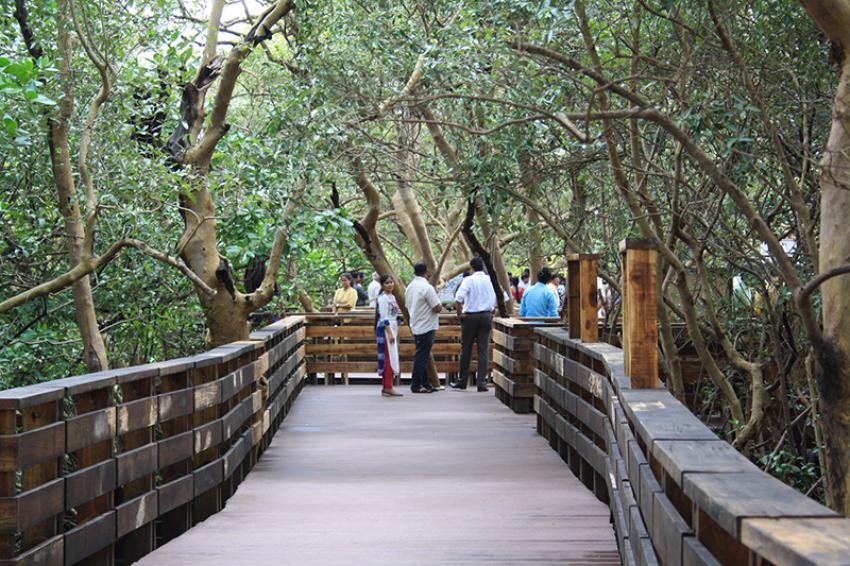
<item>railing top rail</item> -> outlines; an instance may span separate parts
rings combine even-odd
[[[68,377],[0,391],[0,409],[21,409],[57,400],[65,396],[72,396],[115,385],[120,385],[156,376],[170,375],[196,368],[201,368],[227,362],[262,347],[262,343],[274,337],[305,320],[302,316],[287,317],[251,334],[251,340],[232,343],[217,347],[208,351],[185,357],[123,368],[112,369],[99,372]]]
[[[557,317],[494,317],[494,323],[500,324],[506,327],[514,328],[521,327],[559,327],[563,325],[563,321]]]

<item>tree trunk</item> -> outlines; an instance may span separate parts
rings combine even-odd
[[[821,285],[824,344],[820,348],[816,373],[821,395],[824,431],[831,482],[830,489],[835,504],[844,515],[850,516],[850,275],[832,277]],[[833,113],[833,124],[823,160],[820,180],[821,190],[821,228],[820,267],[823,272],[846,265],[850,256],[850,224],[846,221],[850,212],[850,57],[843,62]]]
[[[427,227],[418,201],[412,187],[412,183],[415,178],[415,171],[418,165],[416,155],[413,150],[416,142],[416,136],[411,125],[406,123],[397,123],[399,149],[397,153],[399,168],[397,176],[398,194],[405,210],[415,239],[411,241],[412,247],[416,248],[416,260],[422,259],[428,265],[432,285],[440,275],[436,272],[437,260],[432,247]]]
[[[207,186],[211,161],[218,142],[225,136],[230,127],[226,120],[238,77],[242,71],[241,66],[256,46],[271,37],[273,27],[292,10],[292,0],[277,0],[250,29],[241,42],[232,48],[223,61],[215,56],[223,2],[216,0],[211,6],[207,37],[202,63],[193,81],[184,87],[181,121],[168,143],[178,163],[190,169],[190,187],[179,194],[184,221],[184,231],[177,247],[180,256],[194,273],[209,287],[216,291],[212,297],[196,284],[197,294],[205,316],[208,329],[207,346],[212,347],[234,341],[248,339],[250,333],[249,314],[267,304],[273,296],[285,240],[285,230],[278,229],[265,277],[260,288],[253,293],[243,294],[237,291],[229,265],[217,251],[216,213],[212,198]],[[219,75],[220,79],[209,120],[205,119],[204,103],[206,91]]]
[[[527,207],[527,215],[529,231],[529,284],[533,284],[537,282],[537,274],[543,265],[543,261],[540,232],[539,226],[540,222],[539,216],[535,210]]]
[[[409,243],[414,261],[423,257],[423,252],[411,219],[401,194],[398,190],[391,198],[391,202],[395,212],[396,224]]]
[[[821,165],[820,185],[821,189],[821,215],[819,261],[821,273],[846,265],[850,256],[850,224],[846,221],[850,212],[850,0],[803,0],[802,4],[832,42],[831,55],[838,69],[838,85],[833,105],[832,125]],[[829,490],[837,510],[850,517],[850,275],[841,275],[827,280],[821,285],[822,301],[823,335],[812,340],[817,361],[815,371],[820,392],[824,438],[827,454]]]
[[[48,138],[51,162],[59,208],[64,220],[64,228],[70,268],[76,267],[85,255],[93,251],[84,249],[85,231],[77,198],[77,192],[71,164],[69,137],[69,124],[73,111],[73,95],[71,71],[71,42],[69,33],[68,4],[60,0],[58,7],[58,32],[57,43],[60,53],[60,75],[63,91],[58,117],[49,120]],[[76,319],[83,345],[83,359],[88,371],[95,372],[107,369],[108,361],[105,345],[97,320],[89,276],[85,276],[72,283],[72,293]]]

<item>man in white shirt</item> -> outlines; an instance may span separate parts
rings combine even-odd
[[[496,306],[496,294],[489,276],[484,273],[484,263],[480,257],[475,257],[469,262],[474,273],[462,281],[455,298],[457,315],[461,322],[461,355],[458,381],[451,384],[452,388],[458,390],[466,389],[468,381],[472,347],[473,343],[477,343],[477,372],[476,379],[478,392],[489,391],[486,385],[489,361],[489,343],[492,326],[493,312]]]
[[[415,347],[411,389],[412,393],[430,393],[435,392],[428,380],[428,365],[436,331],[439,326],[439,319],[438,315],[442,310],[442,305],[433,286],[427,280],[427,264],[423,261],[418,261],[413,266],[416,277],[408,286],[405,292],[405,303],[410,316],[410,328],[414,337]]]
[[[381,292],[380,276],[377,272],[373,272],[372,277],[372,281],[369,285],[367,289],[368,299],[370,307],[376,308],[377,304],[377,299]]]

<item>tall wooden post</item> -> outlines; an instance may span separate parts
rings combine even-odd
[[[584,342],[598,342],[598,311],[597,268],[598,254],[573,254],[568,257],[568,296],[569,334],[571,338],[577,338]]]
[[[659,386],[658,373],[658,335],[656,301],[656,271],[657,247],[653,241],[641,239],[625,239],[620,244],[620,251],[622,258],[623,345],[625,361],[625,374],[630,377],[633,388],[655,388]]]

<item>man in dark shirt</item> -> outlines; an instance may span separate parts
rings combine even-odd
[[[368,295],[363,288],[362,283],[364,276],[362,272],[353,272],[354,282],[353,286],[357,293],[357,298],[356,307],[364,306],[368,305],[369,300]]]

